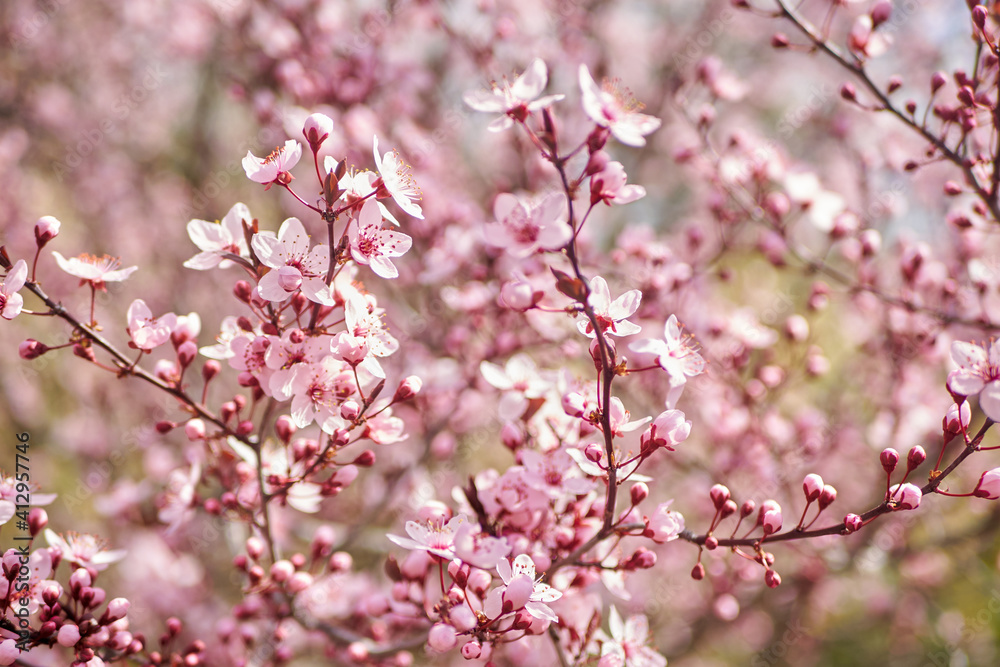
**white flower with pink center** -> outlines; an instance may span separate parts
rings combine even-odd
[[[6,475],[0,472],[0,526],[8,522],[16,514],[17,498],[17,481],[14,475]],[[40,486],[34,482],[27,482],[32,506],[45,506],[56,500],[57,494],[46,494],[38,493]]]
[[[173,313],[168,313],[156,318],[152,317],[152,312],[142,299],[136,299],[130,306],[127,313],[129,325],[127,329],[133,344],[136,348],[149,351],[168,341],[172,332],[177,324],[177,316]]]
[[[316,336],[307,336],[301,329],[288,329],[281,337],[269,336],[270,344],[264,354],[265,365],[273,371],[268,381],[272,396],[279,400],[286,400],[291,397],[290,391],[297,365],[317,363],[324,356],[330,353],[330,342],[328,338]]]
[[[539,250],[554,251],[562,248],[572,239],[572,230],[564,218],[566,209],[566,201],[564,197],[554,193],[546,196],[536,203],[525,203],[513,194],[501,193],[494,202],[494,212],[497,222],[486,225],[485,232],[487,241],[494,246],[503,248],[512,255],[520,258],[527,257]]]
[[[376,184],[379,178],[378,174],[368,170],[356,171],[352,169],[347,171],[337,184],[342,191],[341,200],[348,204],[354,203],[367,197],[376,191]],[[376,201],[383,218],[398,227],[400,223],[381,202]],[[324,163],[324,168],[327,173],[334,171],[338,162],[331,156],[326,156]]]
[[[402,256],[409,250],[413,241],[408,235],[386,229],[382,225],[383,219],[376,201],[368,200],[363,206],[357,218],[350,221],[348,229],[348,236],[352,256],[358,264],[369,265],[378,276],[389,279],[398,277],[398,271],[390,258]]]
[[[284,146],[277,148],[265,158],[257,158],[249,150],[242,163],[247,176],[252,181],[266,185],[266,189],[276,181],[287,184],[292,178],[288,171],[295,166],[301,157],[301,145],[296,141],[291,139],[286,141]]]
[[[384,327],[382,319],[385,310],[375,307],[374,303],[366,296],[359,293],[348,299],[345,305],[345,321],[348,333],[357,338],[364,340],[372,354],[378,357],[388,357],[399,349],[399,343]]]
[[[705,361],[696,348],[692,336],[682,334],[682,330],[675,315],[671,315],[664,326],[664,339],[649,339],[632,342],[628,348],[637,353],[656,355],[656,361],[668,375],[671,387],[678,387],[684,385],[688,378],[697,376],[704,372]]]
[[[242,332],[234,336],[230,344],[232,354],[228,359],[230,366],[235,369],[246,373],[256,378],[260,387],[266,391],[270,391],[270,377],[273,372],[266,364],[266,353],[271,343],[270,337],[248,332]]]
[[[978,395],[980,406],[985,414],[994,421],[1000,421],[1000,346],[991,340],[988,348],[964,341],[954,341],[951,347],[952,360],[960,367],[948,375],[947,383],[950,390],[956,394],[968,397]]]
[[[23,307],[23,297],[17,293],[25,284],[27,276],[27,266],[25,260],[18,260],[8,272],[3,282],[0,282],[0,316],[10,321],[20,314]]]
[[[249,224],[253,219],[247,206],[242,203],[236,203],[219,223],[196,219],[189,220],[187,231],[192,242],[202,251],[184,263],[185,267],[198,270],[207,270],[217,266],[222,270],[234,264],[231,260],[225,259],[225,255],[230,254],[246,258],[250,256],[242,224],[244,220]]]
[[[455,541],[460,528],[468,522],[468,518],[463,514],[451,518],[447,523],[429,521],[424,524],[409,520],[405,525],[405,529],[410,538],[389,534],[388,538],[397,545],[409,549],[424,550],[442,559],[449,561],[455,558]]]
[[[416,202],[420,200],[421,192],[410,172],[410,167],[403,162],[395,150],[386,153],[380,157],[377,136],[375,136],[373,147],[374,158],[376,166],[381,178],[381,185],[400,207],[404,211],[410,215],[419,219],[423,219],[421,208]]]
[[[503,367],[488,361],[481,361],[480,371],[486,381],[496,388],[504,392],[498,406],[498,413],[501,418],[508,421],[520,418],[527,410],[530,400],[542,398],[552,385],[541,377],[535,364],[529,356],[520,353],[511,357]]]
[[[579,81],[582,93],[583,109],[590,119],[598,125],[609,129],[612,135],[624,144],[632,146],[644,146],[646,142],[644,137],[659,128],[661,124],[660,119],[641,113],[642,105],[638,103],[629,91],[620,87],[617,81],[606,82],[602,87],[598,87],[585,64],[581,65],[579,71]]]
[[[647,618],[643,615],[630,616],[627,621],[623,621],[617,609],[612,605],[609,619],[610,637],[601,630],[596,637],[602,643],[599,667],[665,667],[668,660],[649,646],[651,638]]]
[[[286,504],[303,513],[314,513],[318,511],[323,498],[321,485],[305,481],[303,476],[306,471],[305,463],[301,461],[295,462],[291,461],[286,447],[269,439],[262,447],[261,456],[261,468],[263,472],[265,492],[271,495],[280,495]],[[255,469],[258,465],[257,453],[250,447],[231,436],[227,442],[235,452]]]
[[[463,98],[466,104],[476,111],[503,114],[489,125],[488,130],[495,133],[511,127],[515,120],[524,121],[530,113],[548,106],[564,98],[561,94],[547,96],[536,99],[547,85],[547,69],[545,64],[540,58],[535,58],[523,73],[515,77],[512,83],[505,78],[500,82],[493,82],[490,90],[479,90],[466,93]]]
[[[325,280],[329,265],[329,247],[323,244],[316,245],[310,252],[309,236],[301,222],[295,217],[284,220],[277,236],[270,232],[261,232],[253,236],[252,245],[255,253],[262,263],[272,270],[260,279],[257,290],[261,298],[271,301],[284,301],[300,290],[310,301],[330,306],[335,304]]]
[[[620,336],[632,335],[642,330],[640,326],[627,321],[627,318],[634,314],[639,307],[642,295],[639,290],[630,290],[613,301],[611,300],[609,288],[604,278],[597,276],[590,281],[591,292],[588,301],[593,310],[599,325],[604,332],[611,335]],[[578,317],[577,325],[580,332],[590,338],[595,338],[596,334],[590,321],[586,314],[581,313]]]
[[[484,612],[489,618],[494,619],[500,616],[524,608],[532,617],[558,623],[558,615],[545,603],[554,601],[562,597],[562,593],[548,585],[535,580],[535,566],[531,557],[525,553],[515,557],[512,565],[506,558],[501,559],[496,568],[504,585],[490,592],[484,605]]]
[[[339,406],[349,397],[358,391],[353,372],[347,364],[331,356],[327,356],[317,363],[298,364],[287,393],[292,394],[291,417],[299,428],[304,428],[315,420],[322,424],[325,420],[338,415]]]
[[[93,568],[99,571],[106,569],[109,565],[119,561],[126,556],[126,550],[109,550],[109,543],[102,538],[93,535],[74,532],[69,532],[64,537],[57,534],[50,529],[45,529],[45,536],[49,546],[59,550],[64,560],[86,568]]]
[[[409,437],[404,431],[405,427],[403,420],[392,415],[391,408],[380,409],[379,403],[372,407],[376,414],[366,419],[364,435],[376,444],[383,445],[404,441]]]
[[[105,255],[101,257],[85,254],[69,259],[65,258],[58,251],[53,251],[53,255],[61,269],[70,275],[80,278],[80,284],[90,284],[94,289],[105,290],[105,283],[122,281],[128,278],[138,267],[134,266],[119,270],[120,259]]]

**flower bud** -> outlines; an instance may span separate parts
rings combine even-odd
[[[926,460],[927,456],[925,451],[922,446],[916,445],[908,451],[907,464],[907,473],[917,468]]]
[[[287,560],[279,560],[272,565],[270,569],[270,577],[276,582],[280,583],[286,581],[295,573],[295,569],[292,563]]]
[[[729,499],[723,505],[720,511],[720,517],[724,519],[733,514],[739,509],[736,504],[733,500]]]
[[[880,461],[883,468],[887,474],[892,474],[898,464],[899,458],[898,452],[892,448],[885,448],[880,455]]]
[[[995,468],[983,473],[973,493],[975,497],[993,500],[1000,498],[1000,468]]]
[[[333,120],[324,114],[318,113],[314,113],[306,118],[303,129],[303,133],[313,152],[317,152],[322,143],[329,137],[333,130]]]
[[[845,532],[848,533],[853,533],[860,529],[863,525],[863,520],[858,514],[850,513],[845,516],[844,520]]]
[[[407,400],[415,396],[421,391],[422,385],[422,379],[412,374],[399,383],[392,402],[399,402]]]
[[[438,623],[432,626],[428,636],[428,643],[431,648],[440,652],[445,652],[450,650],[456,646],[458,641],[457,634],[454,628],[443,623]]]
[[[203,440],[206,435],[206,426],[203,420],[199,418],[193,418],[186,423],[184,428],[186,437],[192,441]]]
[[[769,568],[765,573],[765,582],[768,587],[772,589],[778,587],[781,583],[781,578],[779,574],[775,571]]]
[[[828,485],[824,485],[823,489],[819,497],[818,504],[821,511],[833,503],[836,499],[837,493],[835,487]]]
[[[807,501],[810,503],[818,499],[823,489],[824,483],[821,476],[817,474],[808,474],[804,479],[803,484],[803,488]]]
[[[931,80],[931,92],[936,93],[940,88],[944,86],[947,80],[945,72],[940,71],[933,73]]]
[[[588,460],[595,463],[599,463],[603,457],[604,452],[602,448],[595,443],[591,443],[585,448],[584,453]]]
[[[40,249],[59,234],[61,224],[59,220],[52,216],[45,215],[38,219],[34,228],[34,233],[37,247]]]
[[[630,491],[631,501],[633,505],[639,505],[649,494],[649,487],[643,482],[637,482],[632,485]]]
[[[699,561],[693,568],[691,572],[691,577],[695,580],[700,580],[704,579],[705,575],[705,569],[703,565]]]
[[[341,405],[340,414],[345,420],[352,421],[357,418],[360,413],[360,406],[356,401],[348,400]]]
[[[896,509],[907,510],[916,509],[920,504],[922,497],[922,492],[920,488],[911,483],[900,484],[894,485],[890,490],[890,497],[891,501],[895,502]]]
[[[710,496],[717,511],[730,499],[730,492],[728,488],[721,484],[714,484],[710,490]]]
[[[892,4],[890,0],[879,0],[872,9],[870,14],[872,22],[873,29],[877,28],[890,19],[892,11]]]
[[[42,532],[48,524],[48,519],[47,512],[42,508],[35,507],[29,512],[28,519],[29,533],[33,538]]]
[[[27,360],[31,360],[39,357],[46,353],[49,349],[45,344],[33,339],[28,339],[20,343],[18,350],[20,358]]]
[[[198,348],[196,343],[190,340],[184,342],[178,347],[177,352],[178,361],[181,367],[182,368],[186,368],[191,364],[198,354]]]
[[[76,624],[70,623],[66,623],[60,627],[57,636],[57,643],[65,647],[73,647],[80,641],[81,635],[79,628]]]
[[[942,424],[944,432],[953,436],[958,434],[968,427],[971,420],[971,408],[968,401],[964,401],[960,404],[953,404],[948,410]]]

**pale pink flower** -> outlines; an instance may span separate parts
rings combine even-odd
[[[484,611],[489,618],[496,618],[504,613],[504,602],[510,602],[514,612],[523,608],[535,618],[558,623],[558,615],[545,603],[554,601],[562,597],[562,593],[548,585],[535,580],[535,566],[531,556],[523,553],[514,559],[513,566],[506,558],[502,558],[497,565],[497,571],[505,586],[492,590],[484,606]]]
[[[220,222],[210,222],[194,218],[188,222],[187,229],[190,239],[202,252],[184,262],[185,267],[198,270],[207,270],[217,266],[222,270],[234,264],[231,260],[225,259],[223,255],[230,254],[249,259],[249,252],[242,224],[245,219],[248,224],[253,220],[248,207],[242,203],[236,203]]]
[[[242,163],[248,178],[253,181],[269,186],[276,181],[290,182],[292,176],[287,172],[296,165],[301,156],[301,145],[296,141],[291,139],[286,141],[284,146],[276,148],[272,153],[265,158],[257,158],[249,150]]]
[[[17,293],[25,284],[27,276],[27,266],[25,260],[18,260],[8,272],[3,282],[0,282],[0,314],[4,319],[11,320],[21,313],[23,306],[23,297]]]
[[[602,642],[599,667],[666,667],[667,659],[649,646],[651,638],[647,618],[643,615],[630,616],[627,621],[623,621],[617,609],[612,605],[609,618],[610,637],[600,631],[597,638]]]
[[[196,460],[187,471],[181,469],[177,469],[171,472],[167,484],[167,488],[159,504],[158,519],[168,525],[167,532],[172,533],[194,515],[194,504],[197,486],[201,478],[201,462]]]
[[[994,421],[1000,421],[1000,346],[995,342],[990,342],[988,351],[984,347],[963,341],[954,341],[951,347],[952,360],[960,367],[948,374],[947,385],[956,394],[964,396],[974,396],[978,394],[980,406],[985,414]]]
[[[639,308],[642,295],[639,290],[630,290],[613,301],[611,300],[609,288],[605,279],[596,275],[590,282],[591,291],[588,301],[593,309],[599,324],[604,332],[611,335],[622,336],[632,335],[640,331],[641,327],[626,320]],[[577,323],[579,331],[591,339],[596,337],[591,322],[584,314],[579,314]]]
[[[652,516],[650,517],[646,534],[655,542],[660,544],[677,539],[679,535],[685,528],[684,518],[680,513],[668,510],[672,500],[658,505]]]
[[[105,290],[105,283],[122,281],[128,278],[138,267],[134,266],[119,270],[120,260],[106,255],[99,258],[88,254],[83,254],[77,257],[66,259],[57,251],[53,251],[53,255],[61,269],[70,275],[80,278],[80,284],[90,283],[95,289]]]
[[[466,93],[463,97],[464,102],[476,111],[503,114],[492,122],[487,129],[493,133],[512,127],[514,120],[522,121],[526,119],[529,113],[546,107],[564,98],[561,94],[546,96],[535,100],[547,85],[547,67],[541,59],[535,58],[523,73],[515,77],[513,83],[508,82],[505,76],[501,82],[492,82],[490,90],[479,90]]]
[[[20,649],[18,648],[14,639],[4,639],[0,644],[0,665],[6,666],[11,665],[20,657],[21,653]]]
[[[348,299],[345,305],[345,322],[348,332],[353,336],[364,340],[372,354],[378,357],[385,357],[389,356],[399,349],[399,342],[385,329],[382,319],[385,310],[374,306],[374,302],[364,295],[359,293]]]
[[[8,522],[16,514],[17,496],[17,487],[18,483],[14,475],[6,475],[0,472],[0,526]],[[57,494],[44,494],[36,492],[41,488],[36,482],[27,482],[32,507],[48,505],[56,499]]]
[[[350,204],[362,200],[375,191],[379,177],[377,173],[368,170],[356,171],[350,168],[338,182],[338,187],[342,190],[341,199]],[[376,201],[383,218],[398,227],[400,223],[381,202]],[[328,174],[336,168],[337,162],[332,156],[326,156],[324,163],[324,168]]]
[[[876,57],[886,52],[892,43],[892,36],[876,31],[871,14],[860,14],[855,21],[848,36],[848,46],[859,55],[865,57]]]
[[[374,158],[377,169],[381,177],[381,184],[403,211],[416,218],[424,219],[420,206],[416,203],[420,198],[420,191],[410,173],[410,167],[403,162],[395,150],[386,153],[380,158],[378,147],[378,139],[375,135],[373,148]]]
[[[177,323],[177,316],[173,313],[168,313],[156,318],[152,317],[152,312],[142,299],[135,299],[128,309],[128,332],[136,348],[149,351],[168,341]]]
[[[668,374],[669,382],[672,387],[677,387],[685,384],[688,378],[697,376],[704,371],[705,361],[696,350],[691,336],[683,335],[675,315],[671,315],[665,325],[663,339],[649,339],[632,342],[629,347],[632,351],[643,354],[654,354],[657,358],[657,362]]]
[[[397,545],[408,549],[423,550],[448,561],[455,558],[455,544],[456,538],[462,526],[468,522],[467,516],[462,514],[451,518],[448,522],[430,521],[423,523],[409,521],[404,525],[409,538],[389,534],[388,538]]]
[[[688,438],[691,428],[691,422],[685,419],[685,413],[679,410],[670,409],[660,413],[640,439],[641,449],[645,455],[647,450],[654,450],[660,447],[664,447],[672,452],[676,446]]]
[[[295,217],[284,220],[277,236],[270,232],[261,232],[253,236],[252,245],[257,256],[264,265],[272,269],[260,279],[257,290],[261,298],[271,301],[285,301],[298,290],[311,301],[329,306],[336,305],[325,280],[329,265],[329,247],[322,243],[309,250],[309,237],[301,222]]]
[[[247,373],[255,377],[263,390],[270,391],[270,377],[274,371],[266,366],[266,353],[271,343],[270,337],[240,330],[233,338],[230,344],[232,355],[228,357],[229,365],[233,368]]]
[[[363,265],[370,265],[373,271],[382,278],[390,279],[398,277],[398,271],[390,258],[402,256],[409,250],[413,242],[410,236],[382,228],[383,219],[376,201],[368,199],[363,206],[357,218],[351,220],[348,227],[348,235],[351,253],[355,261]]]
[[[332,348],[334,354],[352,367],[360,366],[377,378],[386,378],[385,373],[376,357],[371,354],[366,340],[352,335],[346,331],[339,333]]]
[[[365,421],[365,436],[376,444],[383,445],[404,441],[409,437],[405,432],[405,423],[398,417],[393,416],[390,407],[380,411],[377,403],[374,407],[376,414]]]
[[[216,345],[202,347],[199,351],[202,355],[211,359],[220,360],[230,359],[234,354],[231,344],[235,337],[246,332],[238,326],[238,318],[235,316],[226,316],[220,324],[220,332],[216,337]]]
[[[332,356],[327,356],[317,363],[295,365],[296,370],[285,393],[292,395],[291,416],[299,428],[304,428],[315,420],[322,424],[328,418],[338,416],[339,407],[346,398],[354,394],[357,390],[354,374],[348,365]]]
[[[286,400],[291,397],[289,390],[297,365],[317,363],[326,355],[330,353],[330,343],[328,338],[317,336],[308,336],[300,329],[290,329],[285,331],[281,337],[269,336],[270,343],[264,354],[264,360],[267,367],[273,371],[268,381],[272,396],[279,400]]]
[[[581,88],[583,106],[588,117],[599,126],[607,127],[615,138],[624,144],[632,146],[643,146],[646,142],[644,137],[660,127],[661,122],[658,118],[640,113],[642,107],[627,90],[620,88],[616,82],[607,82],[600,89],[593,79],[586,65],[581,65],[579,71],[579,83]]]
[[[526,354],[520,353],[511,357],[503,368],[489,361],[481,361],[479,370],[487,382],[504,393],[498,405],[498,415],[505,420],[516,420],[523,415],[531,399],[541,398],[552,385],[541,377],[533,360]]]
[[[119,561],[126,556],[126,550],[108,550],[109,544],[103,539],[94,535],[71,532],[62,537],[50,529],[45,529],[45,536],[49,546],[59,550],[64,560],[84,568],[92,568],[98,571],[106,569],[109,565]]]
[[[610,402],[609,415],[609,419],[613,435],[620,438],[625,433],[633,431],[650,422],[652,418],[648,416],[638,420],[630,421],[630,412],[624,406],[623,402],[617,397],[612,397]]]
[[[332,133],[334,124],[332,119],[327,115],[320,113],[313,113],[306,118],[303,128],[303,134],[314,151],[318,149],[326,139]]]
[[[494,214],[498,222],[486,225],[485,232],[487,241],[495,246],[504,248],[514,257],[527,257],[539,250],[555,251],[562,248],[572,239],[572,230],[565,219],[566,203],[565,197],[555,193],[547,195],[537,203],[524,203],[513,194],[501,193],[494,202]]]
[[[471,565],[488,571],[498,566],[499,562],[509,554],[511,550],[506,538],[498,538],[492,537],[478,529],[472,522],[466,522],[459,527],[454,538],[454,549],[455,557]]]
[[[646,196],[646,191],[642,186],[633,184],[626,184],[627,175],[621,162],[614,161],[609,163],[600,171],[591,176],[591,205],[595,205],[602,201],[609,206],[613,204],[621,205],[631,203]]]
[[[262,448],[260,463],[263,472],[265,492],[270,495],[281,494],[288,505],[303,513],[317,513],[323,498],[321,485],[311,482],[304,481],[303,476],[306,470],[305,461],[294,461],[289,458],[287,447],[272,440],[267,440]],[[250,447],[231,436],[227,442],[237,454],[256,469],[258,462],[257,453]]]

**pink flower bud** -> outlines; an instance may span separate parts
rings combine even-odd
[[[205,383],[210,382],[221,370],[221,365],[217,360],[211,359],[206,361],[202,368],[202,376]]]
[[[718,511],[730,498],[730,492],[728,488],[721,484],[714,484],[710,490],[710,496],[715,507]]]
[[[632,485],[630,491],[631,501],[633,505],[639,505],[649,494],[649,487],[643,482],[637,482]]]
[[[730,499],[725,502],[720,510],[720,517],[724,519],[733,514],[738,510],[738,506],[736,504],[733,500]]]
[[[439,501],[431,500],[426,503],[418,512],[417,518],[419,523],[429,523],[442,524],[450,520],[452,516],[452,511],[448,506]]]
[[[755,502],[752,500],[746,500],[740,508],[740,514],[741,518],[745,518],[753,514],[756,508]]]
[[[762,520],[763,531],[765,536],[778,532],[781,528],[782,524],[782,515],[780,509],[778,510],[772,510],[764,513]]]
[[[333,120],[329,117],[321,113],[314,113],[306,118],[303,129],[303,133],[313,152],[316,152],[333,131]]]
[[[699,561],[693,568],[691,572],[691,577],[695,580],[700,580],[704,579],[705,575],[705,569],[703,565]]]
[[[907,463],[907,473],[917,468],[926,460],[927,456],[925,451],[922,446],[916,445],[908,452]]]
[[[922,494],[920,488],[911,483],[900,484],[894,485],[890,490],[890,499],[895,502],[897,509],[906,510],[916,509],[920,505]]]
[[[994,500],[1000,498],[1000,468],[995,468],[983,473],[973,493],[975,497]]]
[[[287,582],[286,587],[290,592],[295,593],[303,591],[313,584],[313,576],[307,572],[296,572]]]
[[[482,652],[482,644],[477,640],[472,640],[463,645],[461,651],[464,658],[468,660],[471,660],[479,658]]]
[[[772,589],[778,587],[781,583],[781,578],[779,574],[775,571],[769,568],[765,573],[765,582],[768,587]]]
[[[91,586],[92,580],[90,573],[84,568],[79,568],[74,570],[69,579],[70,589],[75,598],[83,588]]]
[[[844,521],[845,531],[848,533],[853,533],[860,529],[863,525],[863,520],[858,514],[850,513],[845,516]]]
[[[601,462],[604,452],[602,447],[595,443],[591,443],[585,448],[584,453],[587,459],[595,463]]]
[[[577,392],[570,392],[563,395],[561,401],[564,412],[571,417],[579,418],[586,412],[588,407],[586,398],[581,394]]]
[[[449,651],[457,645],[457,634],[454,628],[443,623],[438,623],[432,626],[428,636],[428,643],[431,648],[437,651],[442,652]]]
[[[533,308],[543,296],[542,292],[536,292],[525,278],[515,275],[515,279],[504,283],[500,292],[500,302],[509,309],[522,312]]]
[[[415,396],[421,391],[422,385],[422,379],[412,374],[399,383],[392,402],[398,402],[407,400]]]
[[[888,21],[891,16],[892,10],[892,4],[890,0],[879,0],[872,9],[870,14],[872,21],[872,25],[873,29]]]
[[[264,542],[258,537],[252,536],[246,540],[246,550],[249,557],[254,560],[258,560],[264,552]]]
[[[953,404],[948,410],[942,424],[944,432],[953,435],[957,435],[967,428],[971,420],[971,408],[968,401],[964,401],[960,404]]]
[[[108,603],[107,616],[110,621],[114,621],[125,617],[130,607],[130,602],[125,598],[118,597],[113,599]]]
[[[41,533],[41,531],[45,529],[48,523],[48,517],[45,509],[36,507],[29,512],[28,521],[30,535],[33,537]]]
[[[715,550],[718,546],[718,540],[714,535],[710,535],[705,538],[704,545],[706,549],[710,551]]]
[[[66,623],[60,627],[57,636],[57,641],[61,646],[68,647],[73,647],[79,642],[81,635],[78,626],[72,623]]]
[[[34,228],[34,233],[37,247],[40,249],[59,234],[61,224],[59,220],[52,216],[45,215],[38,219]]]
[[[807,501],[810,503],[818,499],[823,489],[824,483],[822,477],[817,474],[808,474],[804,479],[803,484],[803,488]]]
[[[936,93],[940,88],[944,86],[947,80],[946,73],[939,71],[933,74],[931,80],[931,89],[932,93]]]
[[[276,419],[275,426],[275,431],[282,442],[287,443],[289,442],[298,429],[291,417],[288,415],[281,415]]]
[[[341,405],[340,414],[345,420],[352,421],[357,418],[360,413],[360,406],[356,401],[348,400]]]
[[[195,418],[188,421],[184,426],[185,434],[189,440],[194,441],[203,440],[206,435],[206,426],[203,420],[199,418]]]
[[[270,577],[276,582],[280,583],[289,579],[295,572],[295,568],[289,560],[279,560],[272,565],[270,569]]]
[[[891,474],[895,469],[900,458],[898,452],[892,448],[885,448],[880,455],[880,461],[883,468],[887,474]]]
[[[368,660],[369,654],[367,647],[362,642],[353,642],[347,646],[347,654],[350,660],[356,663],[362,663]]]
[[[353,565],[353,557],[347,552],[340,551],[332,554],[328,562],[328,569],[334,573],[349,571]]]
[[[47,346],[34,339],[28,339],[20,343],[18,350],[20,358],[27,360],[31,360],[39,357],[46,353],[49,349]]]
[[[177,348],[178,362],[182,368],[187,368],[197,356],[198,352],[198,348],[196,343],[192,341],[186,341]]]
[[[529,600],[533,592],[534,586],[534,581],[528,576],[523,574],[513,577],[503,593],[504,608],[504,612],[522,609]],[[507,608],[509,603],[510,609]]]
[[[824,486],[819,498],[818,504],[821,511],[833,503],[836,499],[837,493],[835,487],[828,484]]]
[[[524,442],[524,435],[518,425],[512,422],[506,422],[501,429],[501,439],[504,445],[509,449],[516,451]]]

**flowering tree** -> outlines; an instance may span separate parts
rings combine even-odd
[[[994,224],[1000,224],[999,21],[992,9],[818,0],[715,3],[487,3],[476,8],[407,1],[376,9],[325,2],[258,3],[175,1],[160,8],[4,7],[15,108],[0,141],[14,197],[5,203],[0,292],[10,447],[0,479],[0,535],[5,549],[0,587],[0,665],[399,665],[443,663],[632,666],[721,662],[838,664],[841,636],[860,638],[852,661],[996,661],[989,629],[997,596],[981,595],[992,578],[1000,474],[990,429],[1000,417],[1000,350],[991,337],[1000,317]],[[91,63],[85,94],[67,80],[79,60]],[[58,113],[77,104],[83,119]]]

